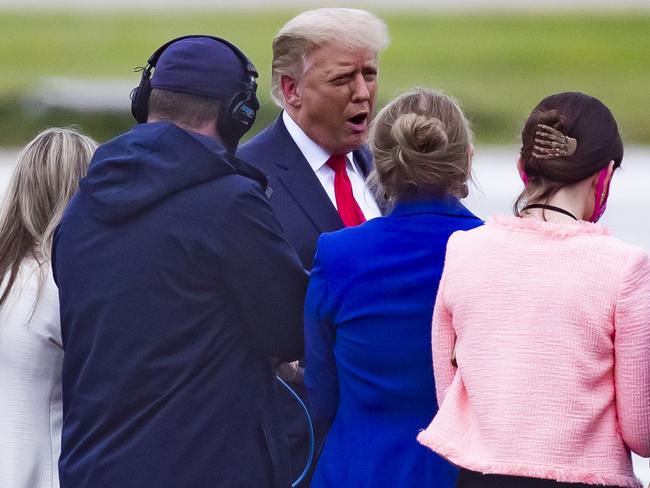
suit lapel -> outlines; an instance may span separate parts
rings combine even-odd
[[[372,159],[372,155],[369,148],[364,145],[358,149],[353,152],[354,157],[355,161],[359,166],[365,179],[370,172],[373,168]]]
[[[343,224],[338,213],[311,167],[289,134],[282,120],[282,115],[275,121],[273,130],[278,143],[279,155],[277,164],[279,181],[311,220],[321,233],[341,229]]]
[[[365,144],[353,152],[355,161],[359,167],[364,177],[367,178],[369,174],[374,168],[371,150]],[[374,194],[372,195],[375,199],[378,207],[383,216],[390,212],[390,208],[387,200],[378,200]],[[369,188],[370,192],[373,193],[373,189]]]

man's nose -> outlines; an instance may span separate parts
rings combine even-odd
[[[358,73],[355,77],[353,85],[353,89],[352,98],[354,102],[360,102],[365,101],[370,99],[370,90],[367,82],[362,73]]]

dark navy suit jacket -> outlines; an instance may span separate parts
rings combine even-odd
[[[305,308],[305,381],[314,419],[320,426],[331,427],[310,487],[365,488],[425,487],[453,488],[457,473],[455,468],[416,441],[417,433],[429,424],[437,410],[431,351],[431,323],[434,301],[442,271],[447,241],[452,232],[475,228],[482,222],[454,199],[448,201],[433,199],[399,203],[389,216],[373,219],[362,225],[321,236],[310,280]]]
[[[269,177],[269,185],[273,191],[270,201],[272,207],[285,232],[286,237],[296,250],[305,269],[311,269],[317,241],[321,233],[340,229],[344,226],[339,215],[313,170],[288,132],[280,115],[273,123],[241,147],[237,155],[242,159],[257,167]],[[369,151],[365,146],[354,152],[355,161],[365,177],[372,168],[372,159]]]
[[[310,270],[312,265],[318,238],[324,232],[334,231],[343,228],[342,220],[315,173],[287,130],[280,114],[274,122],[240,148],[237,156],[258,168],[269,177],[269,185],[273,192],[270,198],[270,204],[285,233],[286,237],[296,251],[305,269]],[[306,425],[303,413],[294,400],[281,390],[280,396],[283,416],[292,454],[292,471],[295,478],[302,470],[307,457],[308,443]],[[371,153],[365,146],[354,152],[354,158],[364,177],[370,172],[372,165]],[[292,388],[305,399],[304,384],[292,384]],[[308,478],[301,486],[307,486],[309,482]],[[317,450],[321,441],[316,438]]]

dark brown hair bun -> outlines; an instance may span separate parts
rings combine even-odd
[[[515,204],[515,214],[519,215],[519,209],[533,201],[546,201],[562,187],[571,185],[583,180],[598,172],[613,160],[616,168],[620,166],[623,156],[623,145],[616,121],[610,110],[598,99],[579,92],[564,92],[546,97],[536,106],[526,121],[522,133],[522,145],[520,153],[521,165],[530,183],[518,198]],[[537,131],[540,124],[555,128],[564,135],[576,140],[577,144],[575,153],[563,157],[539,159],[533,155]]]

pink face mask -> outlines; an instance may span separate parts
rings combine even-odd
[[[608,195],[607,194],[603,200],[604,183],[607,176],[608,168],[606,165],[600,172],[598,181],[594,192],[594,196],[595,200],[593,213],[589,219],[590,222],[595,223],[601,218],[604,213],[606,209]]]
[[[518,169],[520,177],[525,187],[526,185],[527,187],[529,180],[528,176],[525,171],[518,166]]]

